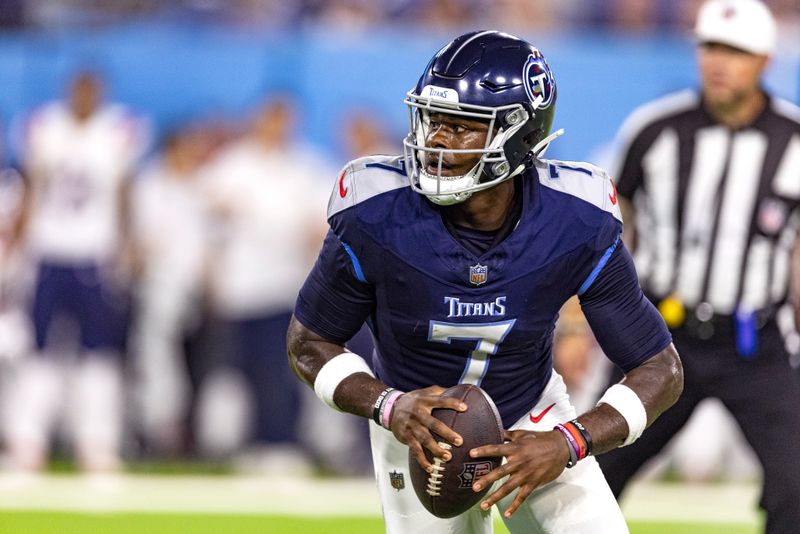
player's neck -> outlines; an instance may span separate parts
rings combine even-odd
[[[442,208],[444,215],[452,224],[466,228],[485,231],[492,231],[501,228],[512,209],[515,189],[515,180],[508,180],[488,189],[475,193],[465,202]]]
[[[707,104],[707,108],[710,115],[718,122],[734,130],[749,126],[756,120],[763,111],[766,104],[766,98],[764,94],[761,90],[756,90],[745,98],[734,102],[714,105],[712,104]]]

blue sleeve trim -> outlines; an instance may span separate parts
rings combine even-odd
[[[394,167],[386,164],[380,163],[368,163],[364,166],[367,168],[378,168],[391,171],[399,174],[406,177],[405,163],[402,159],[400,162],[400,168]]]
[[[580,167],[567,165],[560,163],[556,165],[558,168],[562,168],[586,174],[591,177],[593,176],[592,170]],[[558,174],[555,175],[558,177]]]
[[[357,279],[363,283],[367,283],[366,279],[360,264],[359,261],[349,245],[343,241],[342,242],[340,237],[340,241],[343,247],[351,259],[355,272]]]
[[[586,292],[595,280],[602,270],[619,244],[621,236],[619,234],[614,242],[605,252],[597,264],[583,283],[577,293],[579,296]]]

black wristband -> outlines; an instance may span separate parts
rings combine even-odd
[[[388,394],[396,388],[388,387],[380,393],[373,405],[373,409],[372,418],[378,425],[382,425],[380,418],[381,409],[386,399]]]
[[[586,456],[592,455],[593,443],[591,437],[585,427],[576,419],[569,422],[577,428],[585,442],[587,451]]]

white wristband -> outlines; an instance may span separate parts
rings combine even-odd
[[[643,404],[637,394],[630,388],[622,384],[616,384],[609,388],[598,402],[597,404],[605,403],[617,410],[627,422],[629,430],[628,436],[622,446],[628,446],[639,438],[645,429],[647,424],[647,415]]]
[[[334,403],[333,396],[336,389],[341,382],[352,374],[361,373],[366,373],[373,377],[374,376],[366,361],[358,355],[351,352],[345,352],[336,356],[324,364],[316,376],[314,383],[314,390],[318,398],[334,409],[341,411],[341,409]]]

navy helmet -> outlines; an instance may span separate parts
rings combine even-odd
[[[408,176],[414,190],[429,197],[433,202],[444,205],[462,202],[478,191],[489,188],[522,172],[529,158],[536,156],[546,144],[554,116],[556,96],[556,84],[547,62],[538,49],[522,39],[497,31],[477,31],[462,35],[445,46],[432,58],[415,87],[407,93],[405,102],[409,107],[410,132],[403,142]],[[485,147],[474,150],[454,150],[425,147],[430,113],[452,114],[461,117],[486,121],[489,127]],[[443,176],[441,164],[446,153],[472,153],[480,156],[478,163],[464,176]],[[433,175],[425,169],[425,160],[432,155],[438,155],[438,171]]]

